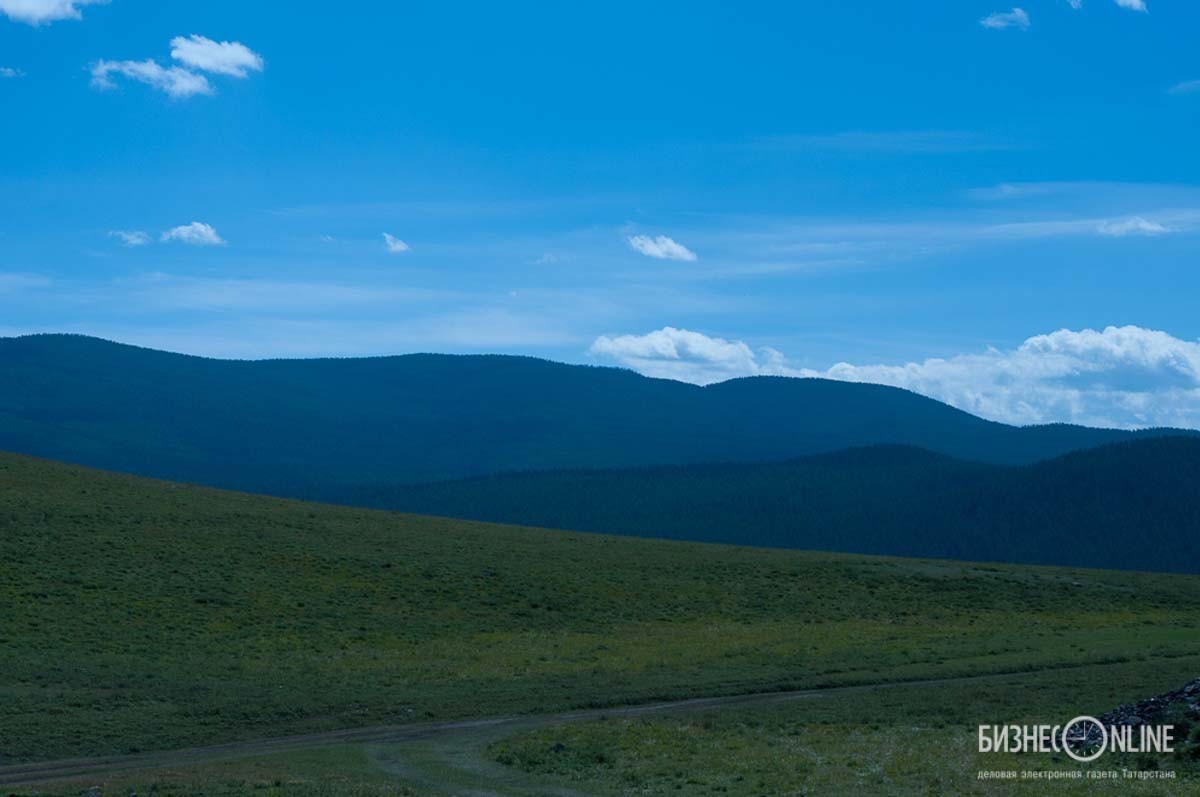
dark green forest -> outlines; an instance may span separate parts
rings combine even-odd
[[[966,462],[908,447],[878,446],[783,462],[513,474],[438,484],[364,489],[324,497],[355,504],[413,512],[565,529],[748,545],[971,560],[1200,573],[1200,440],[1179,437],[1144,440],[1106,446],[1027,466],[1000,466]]]

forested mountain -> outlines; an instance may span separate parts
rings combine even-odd
[[[750,378],[704,387],[648,378],[620,369],[565,365],[523,357],[418,355],[336,360],[224,361],[165,353],[78,336],[50,335],[0,339],[0,449],[145,475],[239,489],[297,495],[358,485],[418,483],[511,471],[777,460],[866,445],[901,443],[968,460],[1006,464],[1034,462],[1069,451],[1132,438],[1132,433],[1065,426],[1018,428],[985,421],[932,400],[895,388],[807,379]]]
[[[1142,440],[1101,447],[1026,466],[1005,466],[970,463],[912,448],[889,446],[863,448],[786,462],[514,474],[437,484],[359,490],[328,496],[355,504],[427,514],[588,531],[761,546],[973,560],[1200,573],[1200,439],[1179,437]]]

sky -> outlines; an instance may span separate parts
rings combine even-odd
[[[71,331],[192,354],[241,358],[497,352],[633,368],[645,374],[702,383],[758,374],[816,376],[899,385],[1004,422],[1200,427],[1200,75],[1200,5],[1190,0],[1110,0],[754,2],[452,3],[288,4],[135,0],[0,0],[0,335]]]

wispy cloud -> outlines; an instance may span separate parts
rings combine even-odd
[[[385,244],[386,250],[391,254],[400,254],[410,251],[411,247],[404,241],[386,232],[382,234]]]
[[[82,18],[81,8],[88,5],[105,4],[109,0],[0,0],[0,11],[13,20],[36,26],[62,20]]]
[[[666,236],[661,235],[654,237],[643,235],[638,235],[627,238],[629,246],[639,253],[651,258],[691,262],[696,261],[699,257],[685,246]]]
[[[135,231],[113,230],[108,233],[109,236],[119,239],[124,247],[140,247],[148,245],[151,241],[149,234],[142,231]]]
[[[900,130],[896,131],[845,131],[833,133],[779,135],[760,138],[753,142],[754,148],[781,151],[844,152],[882,152],[922,154],[961,153],[1014,149],[1013,143],[976,132],[959,130]]]
[[[1126,9],[1142,12],[1148,12],[1148,8],[1144,0],[1114,0],[1115,4]],[[1071,7],[1076,10],[1082,9],[1083,5],[1083,0],[1066,0]]]
[[[998,201],[1019,199],[1051,193],[1057,190],[1063,184],[1047,183],[1002,183],[997,185],[970,189],[966,194],[972,199],[982,201]]]
[[[1024,30],[1029,28],[1031,24],[1030,16],[1021,8],[1017,7],[1008,12],[995,12],[980,20],[980,26],[991,29],[998,29],[1016,28]]]
[[[192,35],[188,37],[177,37],[171,40],[171,55],[173,59],[197,70],[240,78],[246,78],[249,71],[262,71],[264,67],[263,57],[241,43],[225,41],[217,42],[199,35]]]
[[[1200,79],[1184,81],[1169,88],[1168,93],[1174,95],[1182,95],[1200,92]]]
[[[259,315],[280,313],[295,314],[327,313],[333,310],[360,310],[371,307],[394,307],[401,304],[420,305],[447,298],[447,293],[426,289],[323,282],[233,278],[200,278],[161,273],[154,273],[120,283],[119,287],[129,296],[137,297],[146,305],[161,309],[252,312]]]
[[[1159,223],[1138,216],[1123,219],[1107,221],[1099,225],[1097,229],[1100,234],[1111,237],[1123,237],[1132,235],[1151,236],[1166,234],[1172,230]]]
[[[102,60],[95,63],[91,69],[92,85],[97,89],[109,90],[117,88],[111,77],[116,74],[151,86],[162,91],[174,99],[182,99],[199,95],[210,95],[214,92],[208,80],[203,75],[178,67],[163,67],[150,58],[144,61],[114,61]]]
[[[0,273],[0,295],[29,289],[49,287],[53,282],[45,276],[16,273]]]
[[[1155,240],[1200,235],[1200,191],[1187,186],[1065,182],[1061,183],[1009,184],[970,192],[971,199],[988,203],[907,216],[851,219],[842,217],[710,216],[699,226],[676,225],[674,242],[695,243],[698,260],[684,269],[670,270],[670,279],[705,280],[747,279],[777,275],[901,267],[908,263],[936,261],[974,251],[987,251],[999,244],[1030,249],[1042,241],[1075,240],[1082,246],[1098,248],[1102,242],[1139,238],[1147,248],[1156,246]],[[609,257],[614,269],[621,263],[598,239],[586,243],[592,258]],[[666,254],[655,238],[644,235],[637,245],[661,255]]]
[[[24,72],[18,69],[10,67],[0,67],[0,78],[5,78],[10,79],[20,77],[24,75]]]
[[[208,224],[200,222],[193,222],[189,224],[178,226],[162,233],[161,238],[162,242],[178,242],[193,246],[218,246],[226,243],[218,234],[214,228]]]
[[[815,219],[728,232],[723,238],[725,248],[736,247],[744,251],[743,259],[792,254],[812,255],[825,259],[838,255],[849,257],[886,255],[889,250],[904,251],[1002,241],[1031,241],[1054,238],[1110,236],[1115,234],[1184,233],[1200,230],[1200,206],[1142,212],[1138,214],[1062,216],[989,221],[992,216],[956,215],[940,219],[915,219],[910,221],[862,222],[830,221]]]
[[[187,37],[177,37],[171,40],[171,57],[185,66],[163,66],[153,59],[139,61],[123,60],[115,61],[102,59],[91,66],[92,85],[99,89],[114,89],[116,85],[111,78],[115,74],[149,85],[162,91],[174,99],[213,94],[214,90],[204,72],[242,79],[248,77],[249,71],[263,71],[263,58],[239,42],[217,42],[198,35]]]
[[[609,359],[649,376],[706,384],[734,377],[776,375],[883,384],[911,390],[989,419],[1018,424],[1069,422],[1111,427],[1200,427],[1200,341],[1182,340],[1162,331],[1127,326],[1074,331],[1065,329],[1027,339],[1014,350],[987,349],[983,352],[895,365],[854,365],[843,362],[824,370],[791,367],[783,354],[771,348],[753,349],[745,343],[669,327],[644,335],[602,336],[590,348],[593,356]]]

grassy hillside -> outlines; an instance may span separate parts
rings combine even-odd
[[[4,454],[0,462],[0,748],[4,761],[152,749],[376,723],[547,710],[669,697],[1036,668],[1200,653],[1200,578],[995,566],[746,549],[550,532],[328,507],[161,483]]]
[[[599,532],[726,543],[892,555],[1199,573],[1200,561],[1200,439],[1162,438],[1106,446],[1027,466],[1011,467],[970,463],[911,448],[873,447],[784,462],[513,474],[427,485],[368,488],[332,493],[328,496],[350,504],[483,520]]]
[[[458,357],[427,355],[367,359],[233,362],[174,355],[72,335],[0,339],[0,449],[138,474],[299,497],[328,486],[431,481],[514,470],[613,467],[727,461],[763,461],[880,443],[910,444],[969,459],[994,462],[1029,462],[1079,448],[1128,438],[1127,433],[1060,426],[1018,429],[985,421],[905,391],[879,386],[778,378],[742,379],[706,388],[643,377],[623,370],[562,365],[523,357]]]

